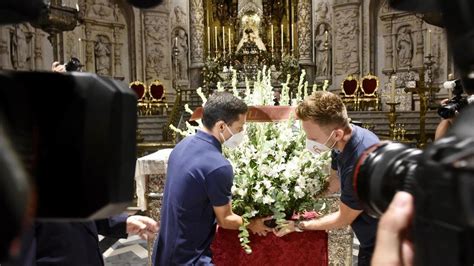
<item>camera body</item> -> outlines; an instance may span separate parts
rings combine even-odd
[[[78,58],[74,57],[70,57],[72,58],[65,64],[65,67],[66,71],[70,72],[75,71],[81,71],[81,70],[83,66]]]
[[[406,191],[414,195],[415,211],[410,234],[415,246],[415,265],[474,265],[474,192],[474,138],[474,105],[465,108],[445,138],[441,139],[430,146],[424,151],[398,143],[383,142],[368,149],[359,159],[354,172],[354,184],[356,192],[364,208],[371,216],[380,217],[388,207],[396,191]]]
[[[459,79],[454,81],[446,81],[443,86],[447,89],[452,89],[454,96],[442,106],[438,110],[438,115],[443,118],[446,119],[452,118],[466,106],[468,105],[467,98],[462,96],[463,91],[463,87],[461,82]]]

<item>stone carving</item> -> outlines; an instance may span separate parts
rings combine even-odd
[[[401,27],[398,32],[396,42],[396,46],[398,58],[398,66],[401,67],[406,67],[411,65],[412,64],[413,54],[413,44],[410,27],[406,26],[405,27]]]
[[[118,4],[115,4],[114,7],[114,17],[115,21],[119,22],[122,16],[122,13]]]
[[[304,63],[308,62],[312,62],[312,57],[311,42],[312,38],[311,29],[311,0],[300,0],[297,7],[298,11],[298,49],[300,62]]]
[[[393,11],[389,5],[388,0],[384,0],[382,4],[381,5],[381,14],[385,14],[390,12],[394,12]]]
[[[123,76],[122,75],[122,61],[121,52],[122,42],[121,44],[122,29],[115,27],[114,30],[115,48],[114,46],[114,61],[115,65],[114,72],[114,76],[119,77]]]
[[[329,25],[325,23],[320,23],[317,28],[315,34],[316,59],[316,77],[329,77],[331,74],[331,50],[328,48],[331,47],[331,39]]]
[[[336,23],[335,32],[335,49],[337,50],[335,64],[335,73],[338,75],[344,75],[358,72],[359,68],[359,42],[358,38],[359,34],[358,15],[358,6],[354,7],[336,10],[334,15]]]
[[[250,13],[254,13],[258,15],[258,16],[262,16],[263,14],[263,7],[262,0],[239,0],[238,3],[238,17],[240,18],[246,14]]]
[[[327,2],[319,2],[316,8],[316,12],[317,18],[319,21],[324,20],[326,20],[328,16],[328,12],[329,10]]]
[[[92,5],[90,7],[89,13],[88,11],[89,16],[104,19],[112,18],[112,16],[114,13],[113,7],[112,6],[108,0],[94,0]]]
[[[98,37],[97,35],[97,40],[94,46],[95,63],[96,73],[99,75],[111,76],[111,46],[109,41],[107,37],[103,35],[99,35]]]
[[[174,9],[174,23],[175,25],[184,26],[186,25],[186,12],[184,12],[180,6],[176,6]]]
[[[24,70],[28,69],[28,63],[32,61],[31,54],[31,41],[32,35],[30,31],[29,33],[28,27],[24,24],[14,25],[10,32],[10,58],[13,69],[20,70]]]
[[[191,35],[190,33],[191,39],[191,65],[199,65],[204,64],[204,11],[203,0],[190,0],[190,27]]]
[[[188,80],[188,72],[187,74],[188,66],[188,37],[186,31],[182,28],[177,28],[175,31],[176,40],[174,45],[176,45],[178,49],[178,54],[177,58],[172,60],[176,60],[177,67],[178,68],[174,70],[177,71],[177,75],[179,80]]]
[[[145,25],[146,57],[146,67],[145,71],[147,80],[159,79],[170,80],[170,68],[169,59],[171,48],[169,42],[168,20],[166,15],[149,15],[145,17]]]

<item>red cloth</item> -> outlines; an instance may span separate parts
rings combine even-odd
[[[252,254],[246,254],[240,245],[238,238],[238,230],[229,230],[218,228],[215,238],[211,246],[212,251],[213,261],[217,266],[240,265],[256,265],[260,266],[267,265],[299,265],[324,266],[328,265],[328,234],[324,231],[307,231],[300,233],[291,233],[280,238],[271,233],[264,237],[252,234],[250,237]]]

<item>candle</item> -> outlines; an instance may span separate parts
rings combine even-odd
[[[78,51],[77,55],[79,60],[81,61],[82,59],[82,41],[80,37],[78,40]]]
[[[431,30],[428,30],[427,41],[427,49],[428,55],[431,55]]]
[[[271,49],[272,53],[274,49],[274,38],[273,27],[273,23],[271,26]]]
[[[228,40],[229,54],[231,53],[231,35],[230,26],[228,29]]]
[[[284,41],[284,31],[283,24],[281,24],[281,51],[283,55]]]
[[[215,50],[217,53],[218,43],[218,38],[217,27],[216,25],[214,30],[215,32]]]
[[[177,47],[178,45],[178,37],[175,37],[174,47]]]
[[[208,56],[210,56],[210,52],[211,48],[210,43],[210,28],[208,25],[207,30],[207,38],[208,52]]]
[[[396,78],[398,78],[394,75],[392,75],[391,86],[392,84],[391,89],[391,97],[390,99],[393,104],[395,101],[395,96],[396,82]]]
[[[225,28],[226,27],[222,26],[222,36],[223,45],[222,47],[224,55],[225,53]]]
[[[79,13],[79,6],[76,2],[76,9]]]
[[[325,43],[328,43],[328,32],[326,29],[324,33],[325,39]]]

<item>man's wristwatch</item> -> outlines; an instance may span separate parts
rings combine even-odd
[[[295,231],[298,232],[303,232],[305,230],[304,225],[303,223],[302,225],[302,221],[297,221],[295,224]]]

